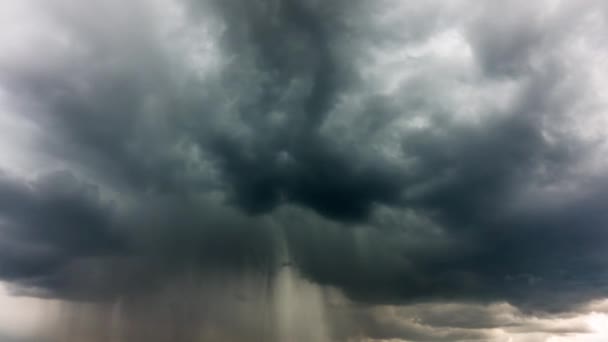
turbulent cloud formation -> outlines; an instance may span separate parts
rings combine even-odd
[[[608,180],[606,176],[606,112],[608,7],[601,1],[518,1],[477,3],[470,1],[163,0],[85,4],[72,0],[8,0],[0,17],[0,275],[19,294],[68,301],[67,307],[93,305],[91,320],[109,323],[71,334],[75,340],[100,329],[117,330],[128,339],[191,341],[200,338],[240,341],[253,336],[272,341],[262,326],[279,321],[274,340],[361,341],[400,339],[410,341],[472,340],[531,341],[590,334],[594,330],[575,313],[592,315],[587,303],[607,297],[606,259]],[[169,301],[188,319],[168,330],[151,337],[141,332],[173,311],[151,310]],[[291,311],[296,306],[326,317],[316,336],[305,335],[307,318]],[[268,317],[250,318],[257,307],[268,308]],[[289,298],[300,290],[307,295],[306,305]],[[204,332],[188,328],[196,320],[208,322]],[[230,336],[230,323],[241,330]]]

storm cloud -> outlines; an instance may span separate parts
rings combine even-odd
[[[308,340],[506,341],[513,334],[541,334],[533,338],[592,333],[574,314],[590,314],[589,304],[607,297],[606,259],[608,181],[606,171],[606,41],[608,8],[602,1],[511,1],[507,3],[458,1],[164,0],[85,4],[70,0],[7,1],[0,39],[0,280],[12,284],[18,294],[67,301],[73,306],[100,305],[90,311],[94,321],[111,322],[120,310],[134,339],[151,339],[136,331],[168,313],[150,309],[168,301],[209,324],[208,336],[180,326],[183,336],[166,335],[165,340],[191,341],[201,337],[239,341],[253,335],[268,340],[258,318],[250,321],[252,307],[273,307],[269,322],[290,311],[281,306],[298,282],[311,299],[309,310],[326,312],[327,337],[302,336],[291,321],[275,340],[294,334]],[[224,337],[230,323],[231,316],[243,333]],[[182,289],[185,297],[167,299]],[[294,313],[293,321],[306,320]]]

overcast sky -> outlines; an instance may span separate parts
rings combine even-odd
[[[608,145],[608,2],[601,0],[540,0],[536,1],[412,0],[3,0],[0,6],[0,338],[4,342],[167,342],[171,341],[364,342],[379,341],[598,342],[608,340]]]

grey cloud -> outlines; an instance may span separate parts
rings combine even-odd
[[[439,326],[435,326],[426,322],[417,321],[414,316],[403,315],[391,307],[378,307],[376,308],[354,308],[347,313],[350,323],[354,326],[347,326],[346,331],[350,334],[354,330],[364,332],[370,339],[379,340],[386,340],[425,341],[481,341],[490,340],[494,337],[490,331],[478,329],[455,328]],[[347,336],[342,338],[347,341]]]
[[[25,283],[32,282],[43,282],[53,276],[61,267],[75,258],[101,256],[109,254],[119,255],[126,253],[126,243],[116,230],[111,204],[102,202],[96,187],[79,181],[69,172],[57,172],[40,178],[34,182],[28,182],[3,175],[0,187],[0,211],[2,215],[2,278]]]
[[[493,303],[486,305],[479,305],[470,303],[443,302],[398,306],[354,307],[347,311],[340,311],[336,309],[342,315],[341,328],[348,334],[352,334],[354,326],[367,333],[370,338],[380,340],[433,341],[501,341],[509,339],[531,341],[542,341],[552,336],[559,336],[565,338],[592,334],[593,330],[585,320],[575,314],[548,315],[534,316],[524,314],[516,308],[506,303]]]
[[[502,6],[486,5],[469,14],[470,2],[442,10],[442,4],[415,5],[411,1],[394,11],[410,21],[398,26],[381,6],[361,1],[354,2],[280,1],[184,2],[190,12],[179,18],[187,27],[208,23],[209,54],[217,54],[217,64],[205,73],[188,64],[178,38],[194,32],[184,28],[164,37],[160,25],[163,9],[137,2],[125,9],[118,2],[93,6],[107,15],[107,24],[73,2],[58,1],[46,8],[71,41],[49,65],[37,65],[39,57],[0,65],[2,85],[13,105],[40,129],[39,148],[68,170],[30,184],[5,178],[0,182],[1,254],[2,276],[11,280],[34,279],[29,283],[56,291],[58,295],[86,298],[97,292],[113,295],[146,286],[158,288],[167,279],[192,269],[273,273],[285,266],[295,266],[306,278],[322,285],[335,286],[360,302],[399,304],[456,299],[477,302],[505,301],[529,311],[566,310],[582,302],[605,296],[604,261],[606,187],[602,169],[589,172],[587,163],[601,154],[602,142],[587,138],[571,123],[587,109],[596,106],[592,78],[571,49],[572,36],[594,35],[586,31],[566,32],[565,24],[581,24],[577,15],[600,6],[592,1],[570,13],[568,6],[545,14],[545,6],[515,1],[503,17]],[[437,333],[403,323],[370,320],[366,329],[379,339],[400,336],[411,329],[410,340],[484,339],[484,332],[455,331]],[[442,55],[444,30],[451,30],[462,53],[456,62]],[[375,59],[399,59],[384,72],[375,70]],[[116,208],[101,200],[97,187],[116,195]],[[478,329],[518,323],[479,319]],[[470,319],[442,323],[448,329],[470,328]],[[117,285],[90,285],[115,276]],[[382,83],[391,77],[399,77],[390,88]],[[132,282],[128,274],[142,274],[141,281]],[[473,317],[484,316],[474,309],[466,311]]]
[[[346,34],[344,21],[351,11],[344,3],[319,4],[312,2],[280,1],[255,4],[237,2],[218,5],[228,22],[239,24],[229,26],[223,40],[229,53],[236,54],[235,69],[250,67],[258,79],[246,79],[247,89],[236,88],[246,97],[235,107],[236,115],[253,135],[247,140],[233,134],[221,134],[210,141],[209,146],[230,185],[234,202],[249,212],[256,213],[271,210],[283,201],[294,202],[310,207],[326,216],[348,220],[357,220],[367,217],[373,202],[391,202],[396,200],[398,188],[394,173],[381,164],[376,165],[364,160],[355,160],[334,147],[318,131],[335,105],[340,94],[352,86],[350,82],[356,78],[345,51],[338,50],[340,39]],[[198,140],[205,144],[209,138],[203,135]],[[243,77],[229,72],[228,76]],[[358,8],[356,3],[347,6]]]

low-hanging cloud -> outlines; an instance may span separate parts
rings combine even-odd
[[[509,6],[461,2],[272,0],[266,1],[110,1],[86,6],[70,0],[30,1],[6,5],[26,30],[0,35],[0,95],[1,129],[17,128],[0,141],[10,153],[0,161],[0,276],[30,295],[77,300],[110,300],[156,292],[190,272],[241,280],[239,273],[270,282],[286,268],[294,268],[307,281],[343,292],[351,301],[365,305],[416,305],[421,302],[507,303],[513,315],[577,310],[583,303],[606,296],[605,228],[608,218],[603,204],[608,196],[605,153],[605,62],[606,5],[596,0],[578,3],[509,1]],[[469,340],[492,338],[492,329],[528,325],[518,318],[495,321],[490,313],[475,326],[418,308],[437,330],[368,310],[348,309],[370,339]],[[477,315],[479,308],[465,307],[466,314]]]

